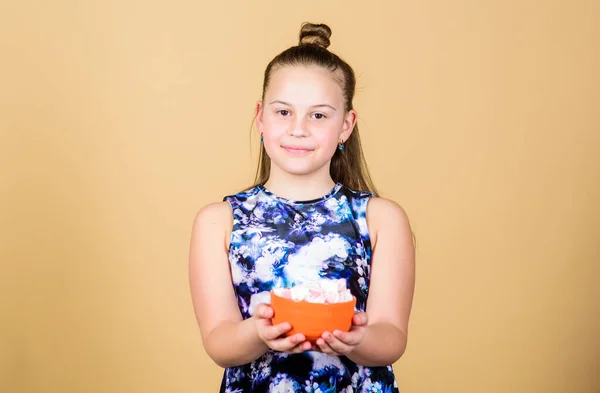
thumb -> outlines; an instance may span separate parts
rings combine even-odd
[[[354,325],[358,326],[362,326],[367,325],[368,319],[368,317],[366,313],[364,312],[358,312],[354,314],[353,321]]]
[[[263,318],[267,319],[268,318],[272,318],[273,314],[273,310],[272,309],[269,305],[262,303],[257,305],[254,315],[258,318]]]

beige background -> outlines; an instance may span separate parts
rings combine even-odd
[[[366,153],[377,185],[386,196],[399,202],[409,212],[418,241],[417,284],[407,352],[395,366],[402,393],[504,393],[599,392],[599,296],[600,154],[599,1],[477,1],[375,2],[325,1],[283,2],[115,1],[3,1],[0,7],[0,223],[1,283],[0,292],[0,392],[64,393],[69,392],[217,392],[222,371],[204,354],[190,299],[186,267],[192,219],[199,208],[251,183],[259,138],[250,135],[253,106],[259,97],[264,68],[272,57],[295,42],[301,21],[326,22],[333,28],[332,49],[350,62],[358,76],[357,106]]]

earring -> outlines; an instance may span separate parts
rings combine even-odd
[[[262,144],[264,142],[264,138],[261,133],[261,139],[260,140]]]
[[[343,140],[340,139],[339,146],[340,147],[338,147],[341,152],[344,148]]]

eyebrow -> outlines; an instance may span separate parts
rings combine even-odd
[[[327,107],[332,109],[332,110],[336,111],[337,109],[331,105],[327,104],[317,104],[319,105],[314,105],[310,107],[312,108],[323,107]],[[277,103],[289,106],[293,106],[292,105],[286,102],[278,100],[277,100],[270,102],[269,105],[272,105]]]

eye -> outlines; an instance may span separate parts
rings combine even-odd
[[[325,114],[321,113],[314,113],[313,115],[315,119],[320,120],[320,119],[324,119],[326,118]]]
[[[280,109],[282,110],[278,110],[275,112],[282,116],[284,116],[284,117],[289,115],[290,113],[290,111],[285,109]]]

